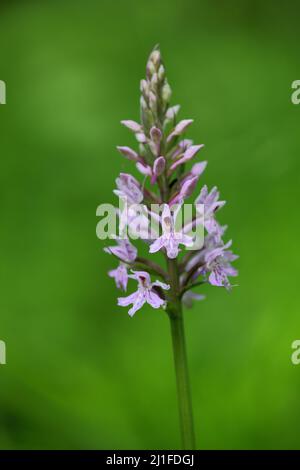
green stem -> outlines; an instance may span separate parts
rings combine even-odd
[[[172,337],[174,362],[175,366],[178,399],[180,423],[183,448],[185,450],[195,450],[195,438],[193,421],[192,406],[188,370],[183,318],[181,304],[179,297],[179,282],[177,260],[168,259],[168,266],[171,288],[171,302],[169,302],[168,312],[170,320]]]

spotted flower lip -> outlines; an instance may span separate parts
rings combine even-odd
[[[145,271],[132,271],[133,274],[128,276],[138,282],[138,286],[137,291],[133,293],[126,297],[118,297],[118,305],[124,307],[128,306],[132,303],[132,307],[129,309],[128,314],[132,316],[146,303],[156,309],[161,307],[165,304],[165,300],[160,297],[154,288],[158,287],[164,290],[168,290],[170,287],[169,285],[157,280],[155,282],[151,282],[151,279],[149,273]]]

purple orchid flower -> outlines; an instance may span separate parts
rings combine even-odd
[[[118,197],[129,202],[133,204],[135,203],[140,204],[143,200],[143,193],[141,189],[140,185],[136,179],[131,175],[122,172],[116,180],[117,188],[114,192]]]
[[[181,244],[188,247],[191,247],[193,243],[193,238],[189,236],[184,234],[183,231],[176,231],[175,226],[176,218],[181,208],[181,205],[178,205],[172,216],[170,208],[168,204],[164,204],[164,206],[161,218],[161,223],[163,234],[150,245],[149,252],[154,253],[165,247],[168,258],[173,259],[178,256],[179,249],[179,245]]]
[[[209,234],[214,234],[217,240],[221,240],[222,233],[222,229],[218,222],[215,219],[215,213],[222,207],[226,204],[226,201],[219,201],[219,192],[216,186],[209,193],[206,184],[202,189],[199,196],[195,200],[196,209],[200,214],[199,222],[203,223],[203,224]]]
[[[128,311],[129,316],[133,316],[137,310],[138,310],[146,303],[147,303],[156,309],[161,307],[165,304],[165,300],[160,297],[154,287],[158,287],[167,291],[170,287],[169,285],[157,280],[155,282],[151,282],[150,276],[148,272],[140,271],[133,271],[134,274],[127,276],[138,281],[138,287],[137,291],[126,297],[122,297],[118,298],[118,305],[125,307],[131,304],[134,306]]]
[[[127,287],[128,277],[127,267],[125,263],[130,263],[134,262],[137,256],[137,249],[132,245],[128,239],[116,239],[117,244],[118,245],[104,248],[104,251],[117,257],[121,261],[119,265],[116,269],[109,271],[109,276],[115,279],[116,286],[126,291]]]
[[[216,286],[225,287],[226,289],[230,289],[231,285],[228,279],[228,276],[237,276],[238,274],[237,270],[232,267],[230,263],[238,258],[238,256],[233,254],[231,251],[226,251],[231,245],[233,241],[229,241],[228,243],[220,247],[214,248],[206,253],[205,257],[206,267],[205,269],[210,272],[209,279],[210,284]]]
[[[137,256],[137,250],[135,246],[131,244],[131,242],[127,239],[116,238],[117,246],[105,247],[104,250],[107,253],[112,254],[118,258],[122,261],[126,263],[129,263],[134,262]]]

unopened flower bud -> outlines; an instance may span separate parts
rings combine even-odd
[[[158,143],[160,143],[162,136],[162,134],[159,128],[155,127],[152,127],[150,131],[150,136],[153,142]]]
[[[129,147],[125,146],[117,146],[117,150],[124,156],[128,159],[130,160],[137,161],[139,160],[139,155],[133,150]]]
[[[161,61],[161,55],[159,50],[157,49],[154,49],[150,55],[149,60],[150,61],[157,67],[158,67]]]
[[[187,119],[180,121],[176,126],[170,135],[169,136],[168,135],[167,142],[170,142],[173,138],[174,137],[182,134],[186,129],[193,121],[192,119]]]
[[[162,136],[162,134],[159,128],[155,127],[152,127],[150,130],[150,137],[149,146],[153,154],[153,155],[158,156],[160,152],[160,144]]]
[[[167,81],[163,86],[162,89],[162,99],[165,104],[168,104],[170,100],[172,93],[172,91],[170,86]]]
[[[176,116],[178,113],[180,109],[180,105],[176,105],[169,108],[168,109],[166,113],[166,119],[171,120],[173,120]]]
[[[155,95],[152,91],[150,91],[149,96],[149,103],[151,111],[156,115],[157,109],[157,99]]]
[[[140,132],[141,133],[136,133],[135,136],[138,142],[143,144],[144,143],[148,142],[147,141],[147,139],[144,133]]]
[[[160,176],[163,172],[165,168],[165,165],[166,161],[164,157],[163,156],[159,156],[154,162],[153,167],[153,172],[155,175],[156,176]]]
[[[146,80],[142,79],[140,83],[140,87],[141,93],[145,96],[143,97],[147,97],[149,93],[149,84]]]
[[[156,70],[155,66],[153,62],[149,60],[146,67],[146,68],[147,75],[150,79],[156,71]]]
[[[183,164],[191,159],[197,154],[200,149],[204,147],[204,145],[202,144],[200,145],[192,145],[187,148],[182,156],[176,161],[171,165],[170,170],[173,170],[178,166],[182,164]]]
[[[142,129],[140,124],[132,120],[122,120],[121,123],[122,124],[129,129],[135,133],[142,131],[140,130]]]
[[[158,70],[158,79],[161,83],[164,80],[165,76],[165,69],[163,65],[161,64]]]
[[[140,98],[140,105],[142,110],[144,110],[148,109],[147,103],[143,95]]]
[[[151,79],[151,87],[154,91],[155,90],[157,89],[158,81],[158,77],[157,73],[154,73]]]
[[[196,177],[191,178],[184,182],[180,191],[180,194],[182,198],[186,198],[190,196],[193,192],[196,186],[198,179],[198,177],[194,176]]]
[[[173,205],[183,201],[183,199],[188,198],[193,192],[196,186],[198,179],[198,177],[193,177],[188,179],[183,183],[181,188],[179,192],[173,197],[169,203],[171,205]]]
[[[147,133],[153,124],[154,121],[152,112],[151,111],[148,107],[146,107],[143,105],[141,105],[141,120],[144,128],[146,132]]]
[[[139,154],[142,156],[146,155],[145,154],[145,146],[141,143],[139,143]]]
[[[194,176],[198,176],[198,177],[202,174],[205,169],[207,165],[207,161],[202,161],[204,162],[199,162],[193,165],[192,169],[191,170],[191,174]]]

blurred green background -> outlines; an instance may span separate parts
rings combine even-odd
[[[217,184],[228,203],[221,213],[221,222],[229,224],[228,236],[234,239],[234,249],[240,256],[238,286],[230,295],[220,288],[204,288],[208,298],[186,313],[186,327],[198,445],[204,449],[253,449],[300,448],[300,366],[291,365],[291,342],[300,337],[298,285],[299,267],[299,137],[300,107],[291,103],[291,82],[299,78],[299,2],[263,1],[120,0],[110,1],[2,1],[0,9],[0,79],[7,82],[7,105],[0,107],[1,163],[1,253],[0,338],[7,343],[7,365],[0,367],[0,449],[143,449],[180,447],[174,374],[168,319],[164,313],[146,307],[131,320],[124,309],[116,306],[117,291],[106,273],[116,262],[102,251],[104,244],[95,237],[96,207],[103,202],[117,202],[112,193],[117,173],[132,168],[115,150],[116,145],[133,145],[133,136],[118,124],[121,119],[138,119],[139,80],[144,76],[146,58],[154,45],[160,43],[173,93],[173,104],[181,103],[181,117],[196,120],[187,136],[207,145],[201,156],[210,162],[201,183]]]

